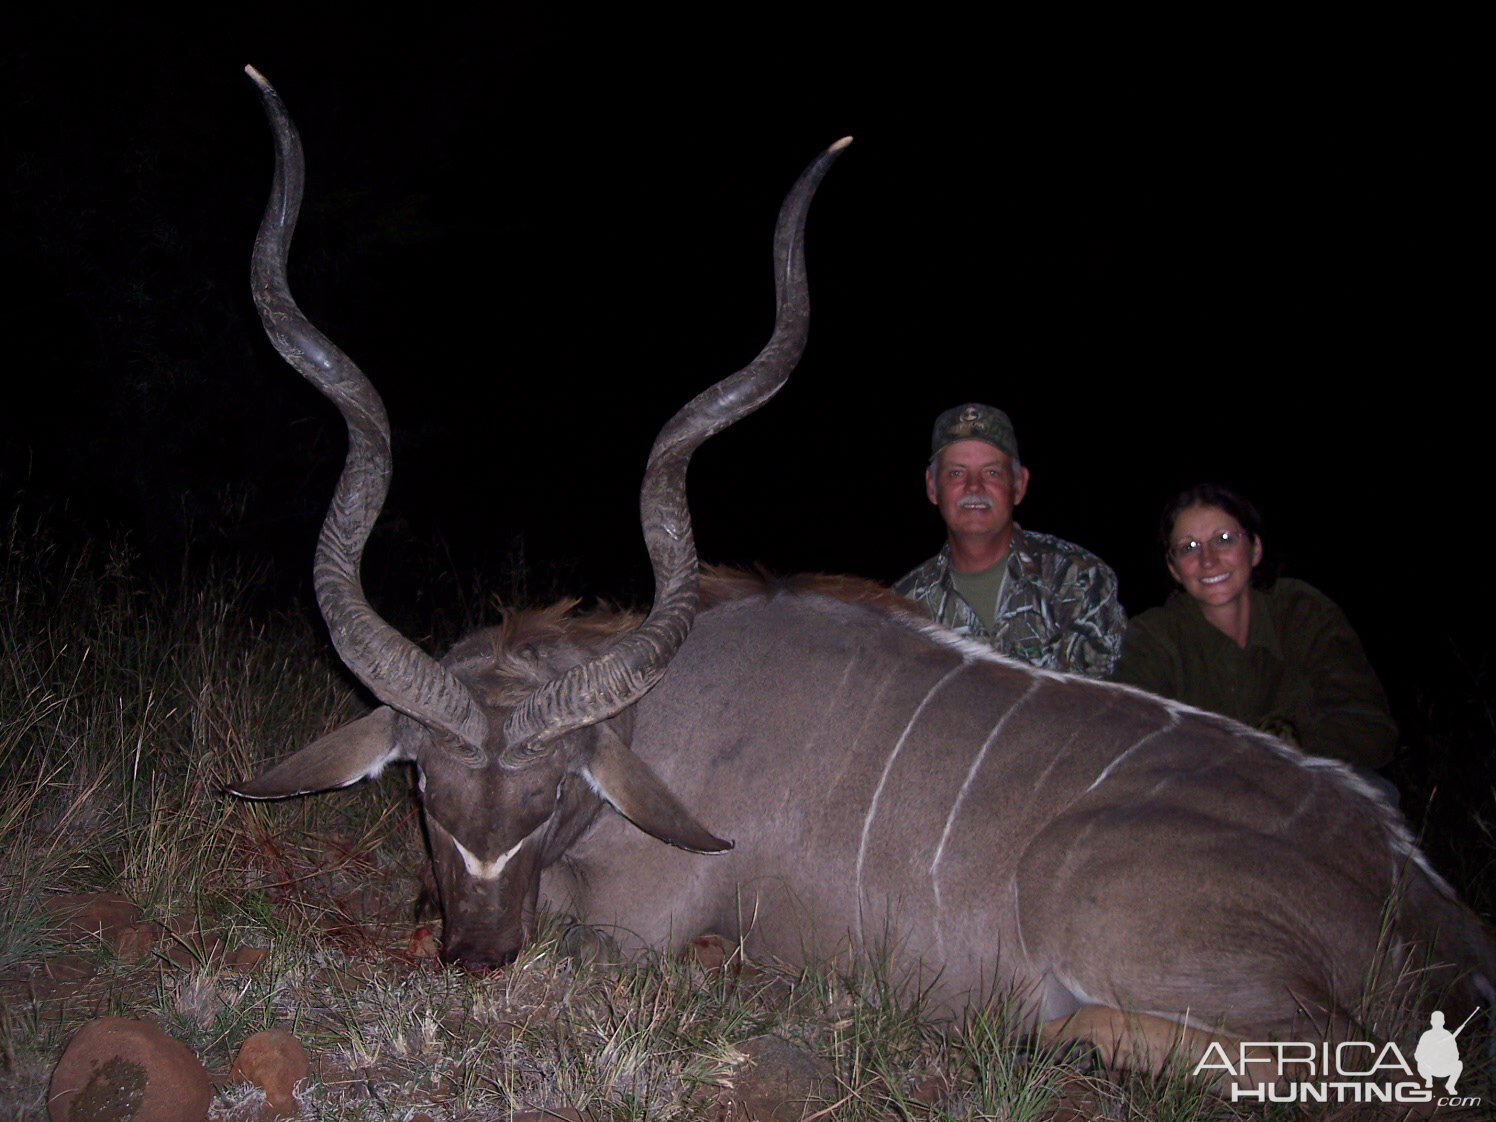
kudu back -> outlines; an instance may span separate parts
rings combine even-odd
[[[685,495],[685,464],[702,440],[756,408],[783,385],[803,349],[809,317],[802,240],[811,195],[845,140],[815,159],[785,199],[773,239],[778,311],[773,337],[755,361],[686,405],[657,437],[641,491],[641,516],[657,582],[649,616],[532,612],[466,638],[438,662],[381,620],[365,600],[357,577],[363,547],[383,501],[390,465],[388,426],[374,387],[294,306],[284,271],[303,180],[300,142],[279,98],[254,71],[277,142],[276,176],[254,253],[254,290],[268,334],[284,357],[340,408],[349,426],[350,452],[320,538],[315,566],[318,599],[338,652],[383,705],[233,790],[247,799],[280,798],[348,785],[401,760],[415,764],[444,917],[443,958],[479,968],[505,964],[531,934],[540,897],[634,946],[670,947],[711,929],[793,962],[873,952],[916,974],[934,1002],[952,1012],[1011,993],[1044,1022],[1096,1005],[1256,1038],[1345,1020],[1372,974],[1426,981],[1450,1012],[1493,1000],[1496,954],[1482,925],[1426,863],[1399,816],[1347,770],[1229,721],[1120,686],[1030,669],[919,621],[892,593],[846,577],[774,583],[731,573],[709,578],[704,611]]]

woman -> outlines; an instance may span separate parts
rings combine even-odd
[[[1114,679],[1230,717],[1283,738],[1308,753],[1336,758],[1371,770],[1389,762],[1399,737],[1382,689],[1347,618],[1333,602],[1308,584],[1290,579],[1271,580],[1260,567],[1263,555],[1259,516],[1249,502],[1223,487],[1206,484],[1184,491],[1166,510],[1159,526],[1167,568],[1180,587],[1164,604],[1130,621]]]

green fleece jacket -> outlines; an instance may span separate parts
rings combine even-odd
[[[1281,578],[1266,592],[1252,589],[1247,645],[1242,648],[1206,620],[1194,600],[1178,590],[1163,604],[1129,621],[1114,679],[1285,736],[1305,751],[1376,769],[1390,760],[1398,744],[1398,734],[1381,687],[1347,618],[1334,602],[1305,582]]]

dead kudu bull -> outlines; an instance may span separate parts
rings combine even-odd
[[[445,960],[484,968],[508,962],[530,934],[539,897],[636,945],[676,945],[707,929],[743,937],[750,949],[794,961],[873,949],[925,967],[935,1001],[953,1011],[1011,990],[1037,1021],[1055,1022],[1085,1007],[1127,1011],[1131,1023],[1217,1029],[1258,1040],[1344,1020],[1374,964],[1393,974],[1429,962],[1446,1011],[1491,1001],[1496,958],[1480,924],[1427,865],[1400,818],[1338,764],[1307,758],[1246,727],[1124,688],[1035,670],[994,657],[912,618],[885,593],[849,579],[772,587],[739,575],[709,581],[708,606],[698,613],[697,562],[685,500],[684,469],[694,447],[777,392],[802,352],[809,317],[801,237],[813,191],[844,141],[814,160],[788,195],[773,240],[779,311],[771,342],[752,364],[691,401],[659,434],[646,473],[640,507],[658,589],[648,619],[537,613],[470,636],[437,662],[376,616],[359,586],[360,555],[384,499],[391,457],[383,404],[366,378],[294,306],[284,269],[303,179],[301,144],[279,98],[255,72],[278,145],[273,193],[254,250],[253,286],[265,327],[282,355],[341,409],[351,448],[317,546],[316,594],[340,656],[384,705],[233,790],[251,800],[293,796],[352,784],[399,760],[415,763],[443,907]]]

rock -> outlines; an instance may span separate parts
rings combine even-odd
[[[939,1072],[926,1071],[915,1074],[910,1083],[908,1093],[910,1100],[924,1106],[936,1106],[950,1095],[952,1089],[948,1079]]]
[[[247,1081],[264,1092],[270,1107],[276,1115],[285,1116],[294,1115],[299,1109],[293,1094],[294,1086],[309,1073],[309,1060],[305,1048],[294,1035],[284,1029],[271,1029],[254,1034],[244,1042],[230,1072],[231,1080]]]
[[[46,959],[43,963],[43,969],[47,977],[55,981],[85,981],[95,976],[97,971],[93,963],[84,958],[74,955],[61,955]]]
[[[224,955],[224,944],[217,936],[205,935],[193,932],[186,935],[177,934],[165,943],[163,953],[167,961],[184,970],[192,970],[213,965],[220,965]]]
[[[126,897],[112,893],[78,893],[47,898],[43,903],[61,922],[62,931],[70,935],[94,938],[101,942],[126,963],[137,963],[149,956],[159,940],[164,929],[158,924],[141,921],[139,909]]]
[[[71,1039],[54,1070],[47,1104],[52,1122],[202,1122],[206,1117],[212,1094],[206,1071],[186,1047],[149,1023],[110,1017],[89,1022]]]
[[[708,971],[720,970],[728,958],[731,951],[729,944],[723,936],[713,933],[704,933],[688,943],[682,952],[681,957],[684,961],[696,963]]]
[[[269,952],[266,948],[250,946],[239,946],[229,953],[225,960],[227,966],[234,969],[248,972],[254,970],[267,956]]]
[[[117,955],[123,962],[132,964],[142,961],[151,954],[163,930],[159,925],[152,923],[139,923],[121,931],[112,944]]]
[[[44,906],[58,918],[64,931],[71,935],[97,938],[113,949],[124,934],[139,922],[141,912],[127,897],[111,893],[77,893],[43,899]]]
[[[725,971],[736,976],[755,977],[761,972],[746,959],[741,942],[729,939],[718,933],[709,932],[700,935],[685,945],[680,954],[682,961],[694,963],[711,975]]]
[[[438,957],[439,949],[435,938],[430,928],[426,926],[418,926],[410,935],[407,948],[407,954],[416,959],[434,960]]]

